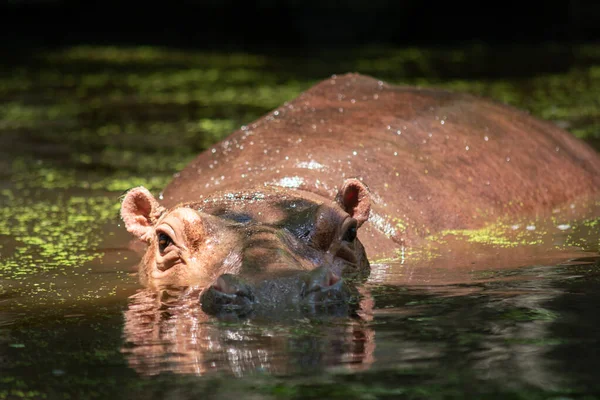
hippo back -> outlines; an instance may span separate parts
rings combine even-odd
[[[551,123],[539,120],[511,107],[470,95],[432,89],[392,86],[365,76],[348,74],[323,81],[293,100],[231,135],[201,154],[173,179],[163,193],[163,201],[168,207],[183,201],[192,201],[223,191],[236,191],[273,185],[312,192],[332,199],[344,178],[357,177],[368,186],[373,196],[368,232],[373,235],[377,232],[393,239],[395,243],[407,242],[441,230],[475,228],[502,215],[535,214],[580,198],[594,196],[600,186],[600,159],[597,153],[584,143]]]

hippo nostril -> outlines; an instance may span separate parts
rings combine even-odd
[[[229,294],[234,294],[237,292],[237,288],[233,285],[228,282],[227,281],[223,276],[221,276],[212,284],[212,288],[217,291],[222,293]]]
[[[302,294],[302,301],[304,305],[309,307],[320,306],[327,306],[335,304],[341,304],[345,302],[349,299],[350,293],[347,285],[342,278],[326,267],[320,267],[310,272],[308,281]]]
[[[224,274],[219,277],[205,290],[201,293],[200,300],[202,305],[202,309],[209,314],[215,315],[223,313],[234,313],[240,315],[248,314],[253,308],[255,302],[255,298],[252,289],[240,279],[234,275]]]
[[[310,273],[308,285],[308,292],[316,291],[320,291],[328,289],[332,287],[343,279],[337,275],[326,267],[321,267],[314,270]]]
[[[329,287],[334,285],[341,280],[341,278],[331,271],[328,271],[328,275],[327,273],[325,280],[325,284],[324,287]]]

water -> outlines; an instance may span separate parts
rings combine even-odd
[[[402,50],[371,51],[372,65],[357,52],[345,55],[334,71],[319,61],[269,59],[261,56],[207,54],[156,49],[109,49],[77,48],[15,61],[0,70],[0,398],[270,398],[578,398],[600,394],[598,378],[600,343],[600,238],[597,208],[589,210],[587,219],[556,221],[526,221],[514,230],[518,240],[499,244],[490,236],[447,235],[419,254],[407,250],[402,260],[375,260],[370,281],[361,288],[361,306],[357,316],[294,315],[279,319],[214,320],[193,306],[198,294],[194,290],[154,292],[140,288],[133,270],[140,256],[118,219],[119,198],[126,189],[142,184],[158,192],[193,156],[230,131],[261,116],[333,72],[357,70],[397,82],[431,84],[485,94],[524,107],[542,117],[553,119],[594,144],[600,131],[598,50],[590,46],[574,48],[575,63],[561,74],[495,79],[455,76],[460,69],[454,64],[433,74],[401,68]],[[442,56],[434,51],[421,51],[423,63]],[[467,53],[466,63],[476,62],[469,48],[452,50]],[[535,232],[526,228],[535,222]]]

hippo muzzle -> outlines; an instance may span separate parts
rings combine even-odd
[[[223,274],[212,284],[206,287],[200,295],[200,300],[203,311],[210,315],[223,316],[232,315],[238,317],[246,317],[254,315],[268,315],[292,312],[300,312],[304,314],[314,314],[342,308],[346,311],[348,305],[357,302],[357,293],[348,280],[338,276],[327,267],[322,266],[310,271],[288,271],[284,276],[270,277],[263,279],[250,279],[230,274]]]

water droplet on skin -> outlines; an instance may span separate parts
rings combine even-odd
[[[344,111],[344,109],[340,107],[339,110],[340,113],[343,113]]]
[[[159,200],[163,200],[164,199],[163,192],[160,192],[158,198],[159,196]]]
[[[484,140],[487,142],[489,140],[488,136],[484,136]]]
[[[569,224],[561,224],[557,226],[558,229],[562,231],[567,230],[571,228]]]
[[[529,231],[533,231],[537,228],[533,225],[529,225],[525,228]]]
[[[443,121],[442,119],[440,122],[441,125],[444,125],[445,123],[444,119]]]
[[[356,101],[355,99],[351,99],[350,101],[353,105]]]
[[[510,157],[506,157],[506,162],[510,162]]]
[[[374,94],[373,97],[376,101],[378,98],[378,94]]]
[[[274,114],[276,116],[280,115],[279,114],[279,111],[274,111],[273,115]]]
[[[394,156],[397,156],[399,154],[396,152],[394,152]]]
[[[469,147],[468,144],[465,148],[466,151],[469,151]]]
[[[514,224],[516,225],[512,225],[511,228],[512,230],[516,230],[520,228],[520,225],[518,224]]]
[[[559,152],[560,150],[561,149],[557,146],[555,149],[556,152]]]
[[[396,133],[397,135],[401,135],[401,131],[399,130],[397,130]]]
[[[216,153],[216,149],[214,148],[210,150],[212,151],[211,152],[214,154]]]
[[[353,155],[356,156],[358,154],[357,151],[353,151]]]

